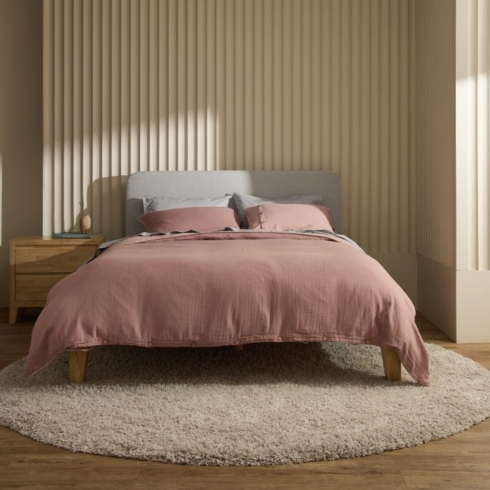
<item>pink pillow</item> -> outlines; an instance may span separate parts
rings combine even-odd
[[[224,207],[191,207],[187,208],[183,208],[155,211],[141,215],[138,219],[144,226],[147,232],[161,232],[166,233],[174,231],[187,231],[191,230],[199,232],[213,232],[228,227],[239,228],[240,226],[238,217],[233,209]]]
[[[321,205],[299,204],[265,204],[246,208],[246,214],[250,229],[258,229],[270,231],[301,230],[309,229],[310,230],[326,230],[333,231],[330,213],[328,208]]]

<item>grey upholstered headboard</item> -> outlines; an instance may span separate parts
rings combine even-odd
[[[327,171],[149,171],[133,173],[130,177],[127,184],[126,217],[126,235],[132,235],[144,231],[143,227],[137,219],[143,212],[142,197],[147,196],[192,197],[213,197],[235,192],[267,198],[277,198],[298,195],[319,194],[323,196],[323,204],[330,208],[335,224],[336,231],[341,232],[340,180],[335,173]]]

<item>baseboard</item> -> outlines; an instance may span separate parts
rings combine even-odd
[[[457,300],[456,309],[456,316],[457,332],[456,341],[459,343],[473,343],[490,342],[490,271],[456,271],[456,296]]]
[[[457,341],[456,314],[456,272],[454,269],[420,255],[417,257],[418,279],[418,311],[435,325],[454,341]]]
[[[417,270],[417,255],[414,253],[369,253],[369,255],[378,261],[388,272],[407,294],[415,305],[417,308],[418,304]]]
[[[490,342],[490,271],[459,271],[422,256],[418,256],[418,291],[419,297],[418,310],[422,314],[453,340],[458,343],[477,343]]]

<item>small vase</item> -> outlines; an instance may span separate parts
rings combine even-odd
[[[81,233],[86,234],[90,232],[91,224],[91,219],[90,215],[86,214],[83,214],[80,219],[80,229]]]

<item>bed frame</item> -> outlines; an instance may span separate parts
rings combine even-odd
[[[144,231],[143,226],[137,219],[143,212],[142,197],[147,196],[190,197],[212,197],[234,192],[259,196],[265,198],[278,198],[296,195],[322,194],[323,202],[330,210],[337,232],[342,233],[341,214],[341,186],[339,177],[332,172],[325,171],[162,171],[135,172],[128,178],[126,197],[126,236],[133,235]],[[88,351],[70,351],[69,364],[69,382],[79,383],[85,379],[88,356]],[[393,381],[401,380],[401,362],[395,349],[382,347],[381,351],[386,379]]]

